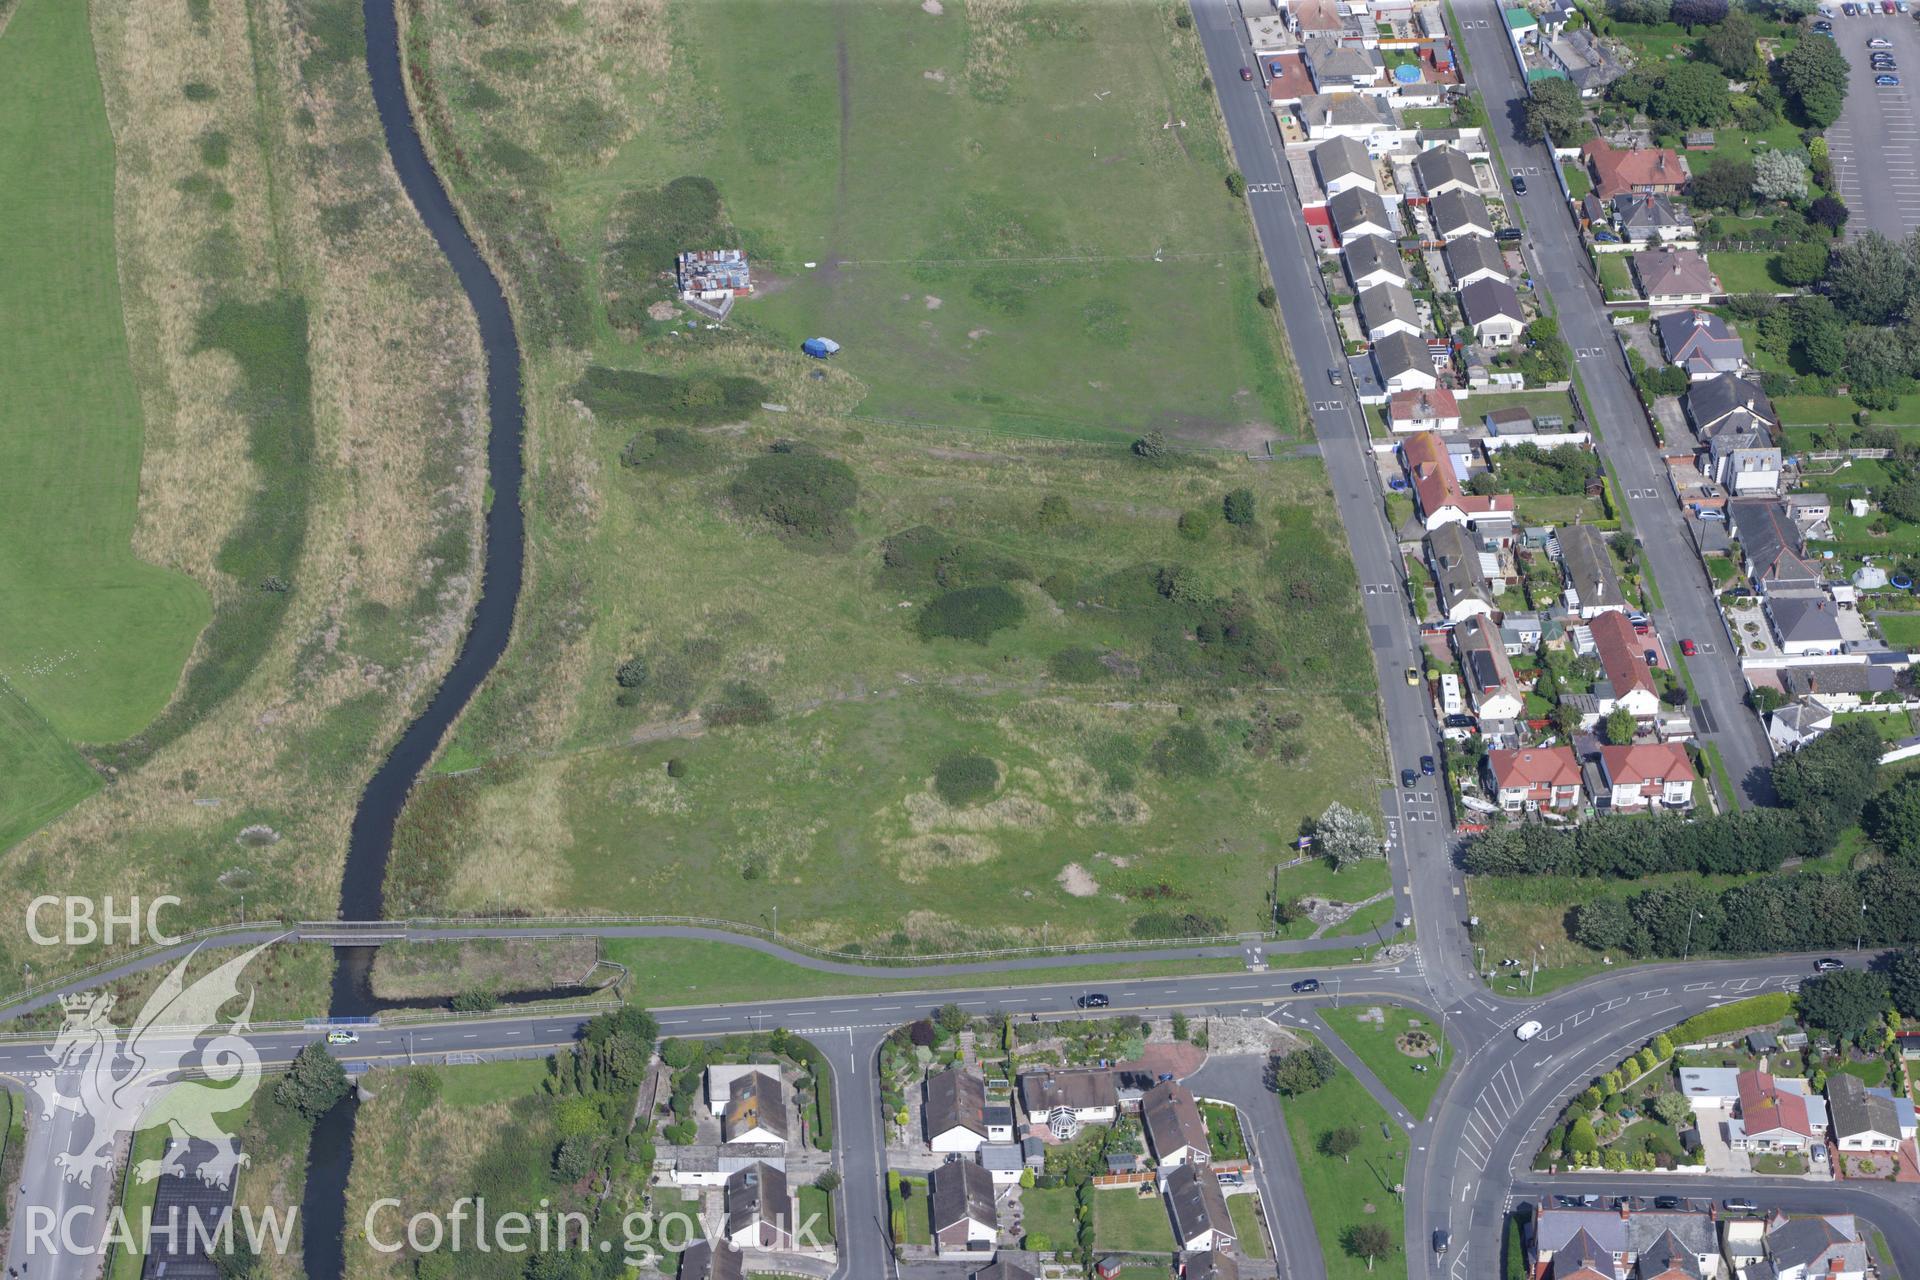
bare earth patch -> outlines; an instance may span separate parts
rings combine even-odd
[[[1099,892],[1100,885],[1090,872],[1077,862],[1069,864],[1061,870],[1057,878],[1058,883],[1069,895],[1077,897],[1089,897]]]
[[[939,16],[945,12],[941,0],[922,0],[921,9],[930,15]]]

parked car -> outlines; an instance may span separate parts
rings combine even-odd
[[[1817,960],[1814,965],[1816,972],[1825,973],[1846,969],[1845,962],[1836,958],[1828,957]]]
[[[1758,1205],[1754,1201],[1745,1199],[1730,1199],[1723,1202],[1723,1207],[1727,1212],[1740,1213],[1754,1213],[1758,1211]]]
[[[1336,386],[1343,385],[1343,376],[1341,370],[1336,367],[1328,369],[1328,374],[1331,385]]]
[[[1529,1041],[1538,1035],[1543,1028],[1539,1021],[1529,1020],[1517,1027],[1515,1032],[1516,1038],[1522,1041]]]
[[[1697,651],[1697,645],[1691,638],[1683,638],[1680,647],[1683,655],[1691,657],[1696,655]]]
[[[1842,16],[1850,17],[1854,16],[1854,7],[1852,3],[1844,3],[1841,8]]]
[[[1528,188],[1527,183],[1524,176],[1516,174],[1512,179],[1512,188],[1516,195],[1526,195]]]
[[[1414,770],[1410,768],[1401,770],[1401,784],[1404,789],[1411,789],[1416,785],[1418,776]]]
[[[1656,667],[1658,664],[1658,655],[1656,650],[1652,649],[1648,649],[1643,651],[1646,664],[1650,667]]]
[[[1681,1197],[1670,1195],[1655,1196],[1654,1208],[1664,1210],[1674,1210],[1682,1208],[1683,1204]]]
[[[1309,978],[1297,981],[1291,984],[1291,992],[1298,994],[1303,994],[1315,992],[1320,989],[1321,984],[1318,979]]]
[[[1251,68],[1242,66],[1239,72],[1241,81],[1251,81],[1253,78],[1253,73]]]
[[[1879,36],[1875,36],[1868,41],[1868,49],[1889,49],[1893,46],[1889,38]]]
[[[1898,76],[1889,74],[1880,74],[1875,77],[1875,85],[1881,87],[1897,87],[1900,83]]]
[[[1426,776],[1433,776],[1436,772],[1436,761],[1432,755],[1423,755],[1420,760],[1421,773]]]
[[[1897,65],[1891,57],[1886,59],[1879,60],[1874,63],[1872,69],[1877,72],[1889,72],[1897,70]]]
[[[1462,713],[1456,713],[1445,716],[1444,727],[1472,729],[1477,727],[1477,722],[1473,716]]]
[[[1096,992],[1083,995],[1077,998],[1076,1003],[1079,1008],[1083,1009],[1104,1008],[1110,1006],[1110,999],[1108,995]]]
[[[1523,237],[1523,233],[1520,229],[1513,227],[1505,227],[1498,230],[1495,235],[1496,240],[1503,243],[1510,243],[1520,241]]]
[[[1894,0],[1882,0],[1882,12],[1887,15],[1894,15],[1896,11]]]
[[[1418,686],[1420,682],[1420,673],[1418,668],[1414,667],[1409,667],[1406,671],[1406,683],[1410,686]]]

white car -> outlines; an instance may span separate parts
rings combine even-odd
[[[331,1045],[348,1045],[357,1043],[359,1038],[356,1032],[345,1030],[330,1030],[327,1036],[327,1043]]]
[[[1539,1021],[1529,1020],[1517,1027],[1515,1033],[1518,1040],[1529,1041],[1540,1033],[1542,1029],[1542,1025]]]

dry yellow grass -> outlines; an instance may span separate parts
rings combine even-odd
[[[454,943],[391,944],[380,949],[373,965],[372,984],[375,995],[392,1000],[451,996],[463,992],[483,989],[503,993],[538,990],[581,983],[599,961],[599,941],[588,936],[545,940],[478,940]]]
[[[222,871],[248,869],[250,915],[332,915],[352,807],[379,754],[451,660],[476,588],[485,423],[482,360],[470,309],[387,165],[380,129],[359,60],[304,77],[298,52],[312,47],[289,0],[212,0],[204,30],[173,6],[101,0],[91,13],[118,158],[118,243],[129,336],[147,427],[135,552],[204,581],[217,601],[245,589],[216,570],[212,557],[240,517],[255,480],[244,421],[229,403],[237,371],[224,352],[193,353],[198,320],[217,297],[257,302],[287,290],[307,299],[316,438],[307,537],[283,623],[257,668],[235,694],[136,769],[0,859],[0,911],[12,917],[35,892],[180,894],[188,900],[172,922],[233,918],[238,897],[213,886]],[[266,822],[285,838],[261,848],[238,845],[232,835],[247,821]],[[205,164],[199,140],[210,129],[232,139],[223,165]],[[432,563],[434,539],[460,529],[461,564]],[[358,225],[344,235],[322,212],[355,209]],[[183,178],[217,181],[225,196],[180,188]],[[192,101],[181,90],[191,80],[213,87],[212,100]],[[45,953],[31,957],[40,973],[60,964]]]

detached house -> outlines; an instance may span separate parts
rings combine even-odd
[[[1141,1101],[1142,1126],[1156,1161],[1162,1170],[1190,1162],[1207,1165],[1211,1158],[1209,1134],[1193,1094],[1186,1086],[1174,1081],[1164,1081],[1147,1091]]]
[[[1373,343],[1370,354],[1377,380],[1389,394],[1415,389],[1431,390],[1440,386],[1432,355],[1426,345],[1413,335],[1402,332],[1394,332]]]
[[[1013,1138],[1011,1108],[1003,1103],[990,1106],[987,1100],[984,1080],[958,1065],[929,1075],[925,1083],[924,1122],[929,1148],[935,1152],[975,1153],[986,1142],[1011,1142]]]
[[[1429,556],[1432,565],[1440,610],[1449,622],[1458,623],[1476,615],[1491,615],[1495,610],[1492,594],[1482,573],[1479,548],[1462,523],[1446,522],[1429,529],[1427,541]]]
[[[1304,58],[1316,90],[1320,93],[1352,92],[1372,88],[1382,80],[1383,63],[1375,61],[1377,53],[1347,44],[1337,37],[1310,37],[1303,42]]]
[[[1667,246],[1634,253],[1631,264],[1646,300],[1656,305],[1705,305],[1721,288],[1704,256],[1692,250]]]
[[[1473,524],[1484,518],[1510,522],[1514,509],[1512,495],[1467,495],[1460,485],[1444,440],[1433,432],[1421,432],[1408,437],[1400,446],[1402,461],[1408,473],[1418,512],[1429,531],[1446,522]]]
[[[1583,99],[1598,98],[1610,84],[1625,74],[1626,68],[1589,30],[1582,28],[1554,35],[1541,42],[1549,61],[1572,82]]]
[[[1406,266],[1396,246],[1389,240],[1373,236],[1366,236],[1344,243],[1340,251],[1348,277],[1356,293],[1390,282],[1405,288],[1410,281]]]
[[[1564,810],[1578,805],[1582,795],[1580,765],[1571,747],[1558,746],[1488,751],[1485,758],[1485,765],[1495,798],[1502,809],[1509,812],[1539,809]]]
[[[1745,559],[1748,576],[1765,595],[1805,595],[1820,591],[1822,573],[1805,555],[1799,531],[1786,516],[1784,508],[1776,499],[1738,498],[1727,503],[1728,519]]]
[[[1444,252],[1446,266],[1457,290],[1462,290],[1482,280],[1508,281],[1510,277],[1503,253],[1496,240],[1475,236],[1456,238],[1446,244]]]
[[[1457,399],[1452,391],[1446,388],[1416,389],[1399,392],[1390,397],[1388,403],[1388,420],[1391,430],[1397,434],[1416,431],[1439,432],[1457,430],[1462,423]]]
[[[1231,1248],[1236,1243],[1236,1235],[1224,1197],[1216,1177],[1208,1166],[1182,1163],[1163,1179],[1162,1188],[1174,1227],[1177,1247],[1184,1252],[1201,1252]]]
[[[1764,608],[1782,652],[1792,656],[1804,656],[1839,653],[1844,643],[1837,617],[1838,606],[1825,594],[1792,595],[1774,594],[1765,597]]]
[[[1609,610],[1626,610],[1627,603],[1616,573],[1606,541],[1600,531],[1589,525],[1572,525],[1561,529],[1558,536],[1562,557],[1562,567],[1568,594],[1567,605],[1584,619],[1592,619]]]
[[[1619,193],[1611,201],[1612,220],[1625,240],[1633,244],[1652,244],[1676,240],[1692,240],[1696,234],[1696,227],[1689,214],[1675,205],[1668,196],[1645,193]]]
[[[1180,1259],[1177,1274],[1181,1280],[1240,1280],[1241,1275],[1238,1262],[1235,1256],[1220,1249],[1215,1249],[1200,1253],[1184,1254]]]
[[[1698,308],[1664,314],[1655,320],[1653,326],[1669,363],[1683,368],[1693,380],[1705,380],[1719,374],[1736,374],[1746,366],[1744,345],[1720,316]]]
[[[1389,106],[1378,97],[1352,92],[1338,93],[1315,93],[1302,97],[1297,110],[1305,133],[1310,141],[1318,142],[1333,137],[1348,137],[1364,143],[1379,136],[1399,132],[1399,127]]]
[[[1477,341],[1493,347],[1512,346],[1524,331],[1525,321],[1519,298],[1512,285],[1503,280],[1481,279],[1461,290],[1459,299],[1466,322]]]
[[[786,1143],[790,1139],[785,1093],[776,1066],[724,1065],[708,1068],[707,1083],[709,1108],[721,1119],[723,1142],[728,1143]]]
[[[1022,1073],[1018,1080],[1022,1108],[1031,1123],[1045,1123],[1057,1112],[1066,1112],[1080,1124],[1112,1122],[1119,1113],[1118,1087],[1113,1071],[1103,1068],[1044,1068]]]
[[[1617,810],[1644,808],[1690,808],[1693,802],[1692,793],[1696,775],[1684,747],[1677,743],[1634,743],[1623,746],[1604,745],[1600,749],[1600,764],[1610,806]]]
[[[1807,1095],[1805,1080],[1781,1078],[1754,1069],[1739,1073],[1737,1084],[1739,1098],[1736,1117],[1728,1123],[1729,1144],[1735,1151],[1802,1151],[1825,1132],[1825,1107],[1820,1104],[1817,1114],[1813,1105],[1820,1101]]]
[[[1589,624],[1599,660],[1602,665],[1607,691],[1596,690],[1600,713],[1606,715],[1617,709],[1625,709],[1640,720],[1650,719],[1658,713],[1660,703],[1657,689],[1638,637],[1626,615],[1619,611],[1608,611],[1595,616]]]
[[[1441,145],[1424,150],[1413,159],[1412,167],[1424,196],[1430,200],[1439,196],[1455,191],[1477,196],[1479,188],[1471,162],[1462,152],[1451,146]]]
[[[1904,1139],[1913,1135],[1913,1104],[1907,1100],[1904,1131],[1897,1103],[1890,1089],[1869,1089],[1858,1077],[1837,1071],[1828,1080],[1826,1092],[1830,1116],[1830,1132],[1842,1152],[1894,1151]]]
[[[1337,237],[1342,244],[1361,236],[1391,237],[1393,232],[1385,206],[1380,197],[1363,187],[1349,187],[1328,200],[1328,213]]]
[[[785,1172],[763,1162],[757,1162],[729,1176],[725,1185],[725,1199],[727,1215],[726,1241],[734,1246],[745,1249],[778,1250],[792,1248],[794,1226],[793,1203]]]
[[[1429,200],[1427,208],[1436,237],[1447,242],[1464,236],[1493,237],[1494,226],[1486,204],[1477,194],[1458,190],[1450,190]]]
[[[1376,341],[1394,333],[1405,333],[1416,337],[1422,332],[1413,295],[1403,286],[1385,282],[1363,292],[1356,298],[1356,313],[1365,336],[1370,341]]]
[[[1349,189],[1360,188],[1378,196],[1379,184],[1374,162],[1363,145],[1351,138],[1342,136],[1329,139],[1313,149],[1311,156],[1313,167],[1323,190],[1329,198]]]
[[[1592,138],[1581,147],[1581,155],[1591,174],[1595,193],[1603,202],[1609,202],[1617,195],[1629,192],[1677,197],[1691,176],[1685,162],[1677,153],[1665,148],[1618,150],[1602,138]]]
[[[1483,721],[1508,721],[1520,719],[1524,711],[1524,696],[1519,686],[1499,632],[1489,616],[1475,615],[1456,628],[1455,635],[1469,695],[1478,717]]]
[[[1723,431],[1738,433],[1761,431],[1770,435],[1779,428],[1778,415],[1759,383],[1731,373],[1725,373],[1692,382],[1682,400],[1687,420],[1701,439],[1706,440]]]
[[[724,1242],[716,1246],[705,1240],[693,1241],[680,1255],[677,1272],[677,1280],[745,1280],[744,1255],[740,1249]]]
[[[994,1188],[990,1173],[978,1164],[966,1161],[952,1161],[936,1167],[929,1178],[929,1198],[935,1254],[942,1257],[971,1253],[993,1253],[997,1237],[998,1222]]]

